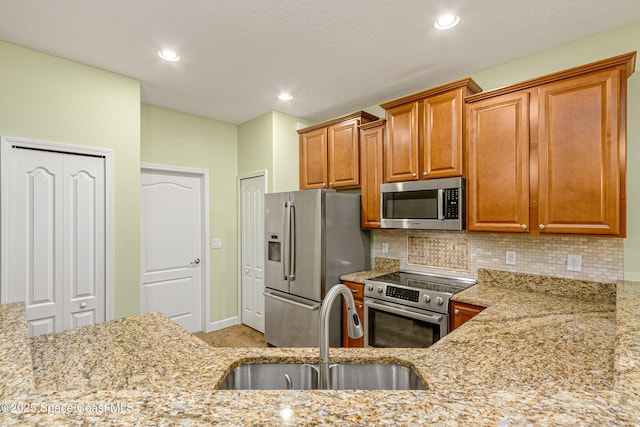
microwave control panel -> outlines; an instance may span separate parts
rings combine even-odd
[[[446,189],[445,192],[445,210],[444,208],[445,219],[458,219],[459,213],[459,188],[454,188],[452,189]]]

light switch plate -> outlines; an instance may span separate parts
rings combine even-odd
[[[505,260],[506,264],[511,265],[516,265],[516,256],[517,256],[515,251],[506,251],[506,258]]]
[[[211,248],[214,249],[218,249],[222,248],[222,242],[220,238],[213,238],[211,242]]]
[[[581,271],[581,255],[568,254],[567,261],[567,270],[572,271]]]

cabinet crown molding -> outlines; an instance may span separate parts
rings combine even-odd
[[[634,72],[635,68],[636,50],[628,53],[564,70],[523,81],[515,84],[467,96],[464,101],[469,103],[517,91],[529,89],[534,87],[569,78],[596,71],[617,67],[623,67],[626,73],[625,77],[629,77]]]
[[[318,129],[329,126],[346,121],[354,119],[359,119],[362,121],[374,121],[380,119],[376,116],[371,114],[364,111],[358,111],[353,113],[333,119],[316,124],[302,129],[297,130],[298,134],[302,134]]]
[[[386,122],[386,119],[380,119],[373,121],[369,122],[359,125],[359,128],[364,130],[365,129],[369,129],[381,126],[384,126]]]
[[[473,94],[480,92],[482,89],[471,77],[455,81],[439,86],[435,87],[397,99],[380,104],[380,107],[384,109],[392,108],[396,106],[420,100],[451,91],[452,90],[464,88],[466,87],[469,92]]]

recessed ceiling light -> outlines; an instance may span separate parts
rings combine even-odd
[[[158,51],[158,55],[163,59],[169,61],[179,61],[180,57],[175,51],[167,49],[163,49]]]
[[[449,14],[444,14],[439,17],[434,24],[434,28],[441,30],[449,29],[453,27],[458,24],[460,19],[457,15]]]
[[[294,97],[288,93],[282,93],[278,95],[278,99],[279,99],[283,101],[288,101],[292,99]]]

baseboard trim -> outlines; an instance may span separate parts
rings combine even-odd
[[[239,324],[239,321],[238,316],[234,316],[229,318],[217,321],[212,322],[211,321],[207,327],[207,328],[206,332],[210,332]]]

